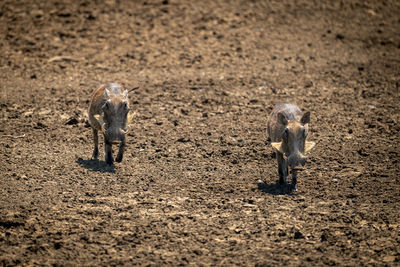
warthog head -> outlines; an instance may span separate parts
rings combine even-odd
[[[307,159],[304,154],[310,150],[315,146],[315,143],[306,141],[306,139],[308,132],[308,124],[310,120],[310,112],[308,111],[303,114],[300,121],[294,120],[288,120],[286,116],[282,113],[279,113],[277,119],[279,123],[285,126],[282,135],[282,142],[275,142],[271,143],[272,146],[282,153],[287,160],[288,160],[288,164],[292,170],[301,170],[305,164]]]
[[[123,92],[116,93],[110,92],[110,90],[106,88],[105,91],[106,99],[102,107],[102,114],[94,116],[98,121],[101,126],[102,131],[110,142],[117,141],[122,141],[125,137],[127,130],[126,128],[129,124],[133,117],[134,113],[129,113],[130,110],[128,100],[128,90],[124,90]]]

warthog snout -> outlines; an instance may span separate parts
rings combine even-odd
[[[105,129],[104,133],[107,138],[110,142],[114,143],[118,141],[120,142],[124,140],[125,139],[125,135],[127,131],[121,128],[113,127],[109,127],[111,128]]]
[[[292,155],[291,154],[288,158],[288,163],[291,169],[298,170],[302,170],[306,163],[307,159],[307,157],[306,157],[300,153]]]

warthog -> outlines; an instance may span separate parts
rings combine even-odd
[[[310,150],[315,146],[315,143],[306,141],[306,139],[308,132],[308,124],[310,120],[310,111],[303,113],[298,106],[292,103],[282,103],[277,105],[268,118],[267,127],[268,133],[271,140],[271,145],[275,148],[278,165],[279,181],[281,184],[285,184],[288,174],[288,165],[291,167],[292,181],[291,186],[292,190],[297,190],[297,171],[302,170],[306,162],[306,157],[304,154]]]
[[[98,159],[98,131],[100,131],[104,134],[105,152],[105,160],[107,164],[113,164],[112,147],[112,143],[120,142],[119,149],[116,159],[117,162],[121,162],[123,158],[123,154],[126,146],[126,128],[133,117],[133,113],[129,113],[128,90],[115,83],[102,85],[93,92],[88,113],[89,117],[89,121],[93,131],[94,143],[93,158]]]

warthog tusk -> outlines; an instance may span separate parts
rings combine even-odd
[[[131,127],[132,126],[128,125],[126,130],[121,129],[121,131],[125,134],[127,134],[131,128]]]
[[[133,113],[129,113],[127,116],[127,124],[129,125],[133,118],[135,114],[135,112],[131,112]]]

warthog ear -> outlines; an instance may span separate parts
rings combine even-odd
[[[310,122],[310,111],[308,111],[304,113],[300,121],[302,125],[303,124],[304,125]]]
[[[94,116],[94,117],[100,125],[101,126],[101,130],[104,132],[105,131],[104,127],[105,123],[104,124],[103,116],[97,114],[95,115]]]
[[[315,145],[317,143],[313,142],[307,142],[306,140],[305,145],[305,152],[307,152],[311,150]]]
[[[286,126],[288,123],[287,117],[282,113],[281,112],[277,114],[277,119],[278,123],[282,124],[282,125]]]
[[[127,118],[127,124],[131,124],[130,123],[132,120],[135,114],[133,111],[132,113],[128,113]]]
[[[104,91],[107,98],[109,98],[110,94],[110,91],[106,88],[105,87],[105,91]]]
[[[129,92],[139,89],[139,87],[135,87],[133,88],[128,90],[128,92]]]
[[[127,90],[126,89],[123,93],[123,97],[126,99],[128,95],[129,91]]]
[[[282,153],[284,153],[282,149],[282,142],[271,142],[271,145],[277,150]]]

